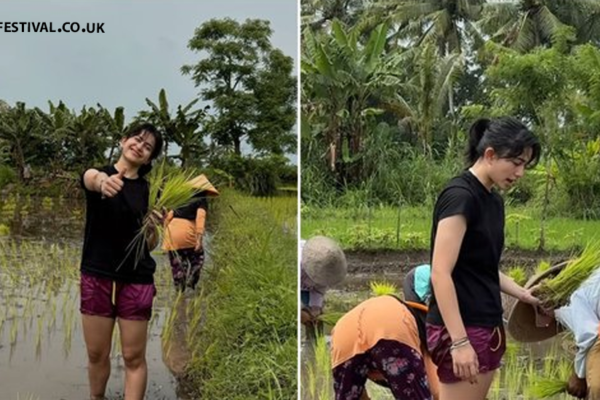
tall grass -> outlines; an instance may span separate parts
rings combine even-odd
[[[188,373],[202,398],[253,399],[295,399],[297,392],[297,294],[297,270],[296,199],[291,197],[268,199],[250,198],[226,191],[216,205],[218,227],[215,231],[210,254],[212,265],[201,282],[202,302],[205,306],[205,324],[199,324],[192,336],[194,341],[191,345],[192,360]]]

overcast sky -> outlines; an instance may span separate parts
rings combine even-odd
[[[215,1],[159,0],[45,1],[22,1],[3,1],[0,5],[0,21],[5,22],[52,22],[55,30],[65,22],[77,22],[84,27],[87,22],[104,22],[104,33],[10,33],[0,30],[0,98],[12,105],[17,101],[24,101],[28,107],[37,106],[48,112],[48,100],[63,100],[70,109],[80,110],[83,105],[94,106],[98,103],[112,111],[118,106],[123,106],[128,121],[140,110],[147,108],[145,98],[157,101],[159,90],[165,88],[171,106],[186,104],[197,96],[198,92],[189,76],[183,76],[180,72],[181,65],[194,63],[200,59],[200,55],[189,50],[186,45],[197,27],[209,19],[230,17],[242,22],[247,18],[257,18],[269,20],[273,29],[272,44],[294,59],[297,69],[298,63],[297,0],[221,0]]]

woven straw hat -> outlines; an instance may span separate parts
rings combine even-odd
[[[219,196],[219,193],[216,188],[212,185],[204,174],[200,174],[189,181],[188,182],[191,186],[203,192],[208,196]]]
[[[564,329],[554,318],[544,315],[539,312],[531,305],[520,301],[516,301],[513,306],[509,315],[507,328],[509,333],[516,341],[523,342],[536,342],[545,340],[554,336]],[[568,262],[563,262],[552,267],[545,271],[530,278],[524,287],[528,289],[538,284],[547,278],[552,278],[559,274]]]
[[[302,249],[302,265],[305,271],[313,282],[318,285],[326,287],[333,286],[343,281],[347,273],[347,262],[343,251],[335,241],[329,238],[322,236],[316,236],[307,240]]]

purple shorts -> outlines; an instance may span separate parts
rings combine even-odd
[[[494,328],[484,327],[466,327],[466,331],[471,344],[478,356],[479,368],[479,373],[486,373],[498,369],[501,365],[501,361],[506,349],[506,337],[503,326]],[[451,340],[445,326],[427,324],[427,345],[433,361],[438,367],[437,372],[440,382],[447,384],[462,381],[453,373],[453,366],[452,357],[450,352]]]
[[[95,277],[82,273],[80,286],[81,292],[81,297],[80,310],[82,314],[96,316],[100,316],[110,318],[119,318],[127,320],[150,320],[152,311],[153,299],[156,293],[155,284],[137,284],[116,282],[112,279]]]

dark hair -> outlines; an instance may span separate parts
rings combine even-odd
[[[474,122],[470,128],[469,133],[469,140],[466,152],[466,160],[469,167],[473,165],[484,153],[487,148],[491,147],[500,158],[514,158],[519,156],[528,148],[532,148],[532,155],[526,166],[529,167],[535,166],[539,161],[541,154],[541,146],[538,139],[522,122],[515,118],[511,117],[501,117],[492,119],[481,118]]]
[[[137,136],[143,133],[148,133],[152,135],[155,140],[155,144],[152,152],[150,156],[150,161],[156,159],[160,154],[162,150],[163,144],[163,139],[162,135],[154,125],[149,123],[142,123],[135,126],[129,130],[125,137],[127,139]],[[138,171],[138,176],[142,177],[146,175],[151,171],[152,167],[152,163],[150,163],[140,167]]]

